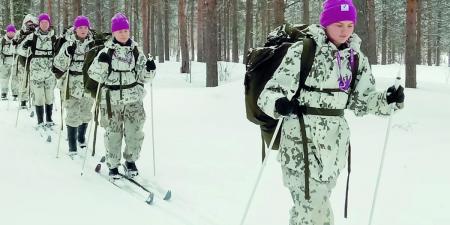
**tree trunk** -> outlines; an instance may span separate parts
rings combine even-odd
[[[279,26],[283,24],[285,19],[284,16],[285,7],[284,4],[284,0],[273,0],[274,14],[275,20],[274,25],[275,27]]]
[[[190,71],[189,64],[189,51],[187,37],[188,37],[187,33],[186,18],[186,0],[179,0],[178,16],[179,24],[180,38],[181,58],[182,60],[180,72],[183,73],[187,73]]]
[[[217,46],[217,60],[220,61],[222,60],[222,54],[221,56],[223,49],[223,36],[222,23],[223,13],[221,10],[220,12],[216,12],[218,13],[217,22],[217,28],[218,32],[217,39],[218,37]],[[222,0],[219,0],[219,4],[220,2]]]
[[[238,22],[237,24],[238,16],[238,7],[237,0],[232,0],[232,44],[232,62],[238,63],[239,61],[238,42]]]
[[[190,0],[190,32],[191,56],[191,60],[194,61],[195,59],[195,53],[194,36],[194,24],[195,6],[195,0]]]
[[[157,55],[156,44],[157,42],[155,26],[156,18],[155,5],[155,1],[159,1],[157,0],[151,0],[149,7],[151,17],[150,24],[150,51],[153,56],[155,56]]]
[[[246,64],[247,62],[247,53],[250,47],[251,48],[252,47],[251,42],[251,41],[253,38],[253,0],[247,0],[246,3],[246,26],[245,31],[244,50],[243,49],[244,56],[243,63]]]
[[[405,68],[406,80],[406,84],[405,82],[407,88],[416,88],[416,61],[417,57],[416,56],[416,42],[417,38],[416,34],[417,30],[416,25],[416,20],[417,0],[407,0],[407,10],[406,33],[406,43],[405,62],[406,70]]]
[[[163,21],[162,17],[162,13],[161,13],[163,8],[162,5],[162,1],[164,0],[157,0],[157,28],[158,42],[157,47],[158,51],[158,55],[159,63],[164,63],[164,38],[162,22]]]
[[[81,15],[82,15],[81,2],[81,0],[73,0],[73,18],[70,19],[74,19],[76,16]]]
[[[262,46],[265,43],[266,39],[269,29],[270,22],[269,18],[270,12],[268,8],[268,4],[267,0],[261,0],[261,13],[260,13],[262,18],[260,32],[259,31],[260,35],[259,40],[257,44],[258,46]]]
[[[366,10],[367,12],[367,7],[366,0],[361,0],[359,1],[354,1],[355,4],[358,12],[358,18],[356,27],[355,31],[360,37],[363,40],[361,44],[361,48],[362,52],[366,55],[369,53],[368,42],[369,35],[369,31]]]
[[[436,58],[435,63],[436,61],[436,66],[440,66],[441,56],[441,43],[442,25],[442,7],[438,7],[438,16],[437,25],[436,48]]]
[[[381,39],[382,44],[381,63],[382,65],[386,65],[387,63],[387,37],[388,27],[387,11],[388,9],[387,0],[383,0],[382,3],[382,8],[383,6],[382,13],[382,18],[381,18],[383,22],[382,29],[382,41]]]
[[[428,19],[427,31],[428,35],[427,40],[427,62],[428,66],[432,66],[432,53],[433,45],[432,47],[433,35],[432,37],[433,33],[432,14],[433,9],[432,0],[427,0],[427,21]]]
[[[303,0],[303,19],[302,23],[305,24],[310,24],[310,14],[309,10],[310,10],[309,4],[309,0]]]
[[[133,15],[134,13],[133,20],[133,34],[136,42],[140,42],[140,31],[138,21],[140,20],[139,17],[139,0],[133,0],[134,4]],[[145,0],[140,0],[143,1],[147,1]]]
[[[40,0],[40,12],[45,12],[45,0]]]
[[[64,0],[63,15],[64,13],[63,18],[63,24],[64,28],[67,28],[69,23],[68,20],[69,20],[69,16],[68,1],[70,0]]]
[[[145,55],[147,56],[149,52],[149,29],[148,6],[148,0],[141,0],[141,13],[142,19],[143,43],[143,50]]]
[[[165,49],[165,60],[170,60],[170,25],[169,21],[170,15],[170,9],[169,0],[164,0],[164,9],[165,23],[164,21],[165,27],[164,37],[165,35],[165,45],[164,43]]]
[[[52,9],[52,2],[53,1],[49,0],[47,2],[47,10],[46,10],[47,12],[50,16],[50,18],[53,18]]]
[[[96,0],[96,29],[97,31],[101,31],[103,26],[102,9],[102,3],[101,5],[102,1],[100,0]]]
[[[368,30],[370,35],[368,37],[368,45],[369,49],[368,54],[369,63],[372,64],[377,64],[377,61],[376,34],[375,11],[375,5],[374,0],[367,0],[368,23]]]
[[[217,59],[217,31],[216,12],[217,14],[216,5],[216,0],[205,0],[206,16],[206,21],[209,21],[206,25],[206,47],[207,59],[206,68],[207,72],[206,77],[206,87],[214,87],[218,86],[218,82]]]
[[[416,44],[417,64],[422,64],[422,23],[422,12],[423,6],[422,1],[424,0],[417,0],[417,37]]]
[[[116,0],[112,0],[108,1],[110,2],[110,15],[109,19],[110,19],[115,15],[116,11]],[[109,24],[108,22],[107,24]]]
[[[204,9],[205,5],[204,4],[204,0],[198,0],[197,3],[198,7],[197,5],[197,61],[200,62],[204,62],[204,50],[203,46],[204,32]]]

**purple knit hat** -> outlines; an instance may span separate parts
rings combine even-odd
[[[83,26],[88,26],[86,27],[90,28],[90,23],[89,19],[85,16],[80,15],[82,16],[77,16],[74,21],[73,24],[74,29],[78,29],[76,28]]]
[[[126,29],[130,29],[130,27],[128,19],[123,13],[118,13],[114,15],[114,16],[111,20],[111,32],[113,32]]]
[[[9,33],[7,32],[11,32],[15,33],[16,32],[16,28],[15,27],[13,24],[9,24],[6,28],[6,32]]]
[[[356,26],[357,16],[357,12],[356,8],[351,0],[326,0],[323,4],[323,10],[320,16],[320,23],[323,27],[327,27],[331,24],[341,21],[352,21]]]
[[[41,13],[38,17],[38,21],[40,22],[44,20],[47,20],[51,25],[51,20],[50,16],[46,13]]]

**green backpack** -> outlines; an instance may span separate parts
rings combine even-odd
[[[247,119],[253,123],[259,125],[261,130],[262,144],[262,157],[265,158],[265,144],[269,145],[275,130],[278,121],[267,115],[258,107],[257,102],[259,96],[266,84],[272,77],[274,73],[281,63],[290,46],[294,43],[301,40],[304,41],[301,66],[307,68],[303,70],[307,76],[311,68],[314,57],[316,44],[311,38],[308,38],[304,31],[308,26],[303,24],[297,25],[284,24],[273,31],[267,36],[267,41],[263,47],[249,49],[247,56],[247,61],[245,78],[244,82],[245,88],[245,102]],[[279,132],[271,149],[277,150],[279,146],[281,132]],[[309,58],[308,62],[304,61]]]
[[[301,57],[300,79],[299,86],[303,87],[314,62],[316,48],[316,44],[314,40],[306,34],[308,25],[301,24],[297,25],[284,24],[278,27],[267,36],[267,41],[263,47],[249,49],[247,56],[246,72],[244,81],[245,89],[245,95],[246,115],[248,120],[255,124],[259,125],[261,130],[262,144],[262,158],[265,159],[265,144],[269,145],[274,133],[278,121],[264,113],[257,105],[257,101],[266,84],[272,77],[274,73],[281,63],[290,46],[294,43],[299,41],[303,41],[303,49]],[[281,132],[278,133],[271,149],[278,150],[280,141]],[[293,98],[298,98],[300,91],[299,87],[295,94]],[[354,74],[351,87],[353,86],[356,75]],[[357,72],[358,62],[356,57],[356,70]]]

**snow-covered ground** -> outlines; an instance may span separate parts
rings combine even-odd
[[[155,179],[164,187],[170,188],[173,192],[172,200],[168,203],[156,198],[153,206],[144,203],[145,195],[141,192],[131,194],[116,188],[93,171],[98,159],[103,153],[103,129],[99,129],[96,158],[89,157],[84,175],[80,176],[82,160],[70,160],[66,155],[67,145],[63,138],[60,158],[56,160],[57,134],[52,143],[46,143],[34,130],[35,118],[30,118],[25,111],[20,111],[18,127],[14,127],[16,116],[16,103],[0,102],[0,153],[2,160],[0,164],[0,224],[11,225],[35,224],[52,225],[106,224],[198,225],[238,225],[260,166],[260,144],[259,128],[246,120],[244,103],[243,86],[244,66],[240,64],[220,64],[219,70],[229,70],[229,76],[217,88],[205,88],[205,65],[194,62],[191,83],[188,75],[179,74],[179,63],[167,62],[159,65],[153,89],[156,161],[156,179],[153,174],[150,109],[150,86],[145,101],[147,111],[146,136],[141,159],[137,162],[142,178]],[[373,225],[438,225],[449,224],[450,218],[450,179],[448,161],[450,157],[450,73],[447,67],[432,67],[418,66],[418,89],[406,89],[406,108],[392,117],[392,128],[385,161],[374,218]],[[332,196],[336,225],[367,225],[388,119],[372,116],[358,118],[347,112],[352,134],[352,170],[349,201],[349,219],[343,219],[346,173],[342,174]],[[282,186],[280,168],[273,151],[270,157],[245,225],[288,225],[288,211],[292,203],[287,190]],[[392,84],[399,65],[373,66],[379,90],[383,90]],[[54,116],[55,122],[60,120],[60,106]]]

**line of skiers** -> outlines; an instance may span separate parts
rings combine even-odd
[[[9,86],[11,86],[12,101],[20,101],[19,109],[26,109],[33,104],[37,119],[37,129],[51,129],[55,124],[52,116],[54,100],[55,86],[60,90],[61,104],[65,113],[65,123],[67,130],[69,156],[77,155],[78,148],[86,148],[86,132],[89,122],[93,119],[92,107],[100,114],[100,124],[105,130],[104,138],[106,153],[107,164],[110,170],[109,175],[115,179],[120,178],[118,169],[121,159],[122,140],[124,139],[125,147],[123,154],[126,168],[133,177],[139,174],[135,163],[139,158],[144,136],[143,128],[146,118],[143,102],[145,94],[144,83],[151,82],[154,78],[156,66],[151,56],[147,58],[130,35],[130,25],[126,16],[118,12],[111,20],[111,32],[110,36],[99,35],[91,29],[89,19],[84,16],[76,17],[71,28],[67,29],[59,38],[52,29],[50,16],[46,13],[42,13],[37,18],[29,14],[25,16],[20,31],[16,32],[15,26],[11,24],[6,27],[6,33],[1,42],[0,70],[1,92],[1,100],[8,100]],[[101,40],[96,36],[103,36]]]

